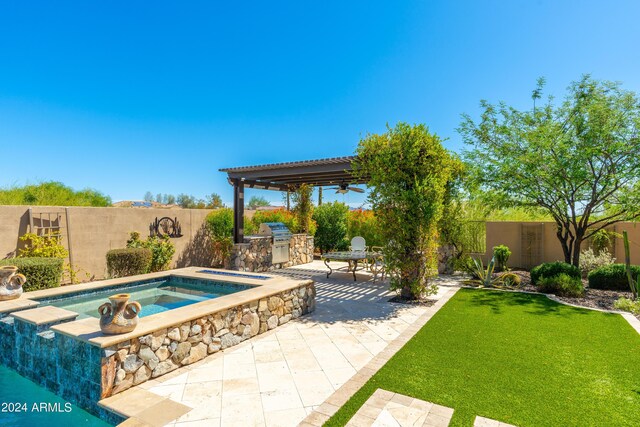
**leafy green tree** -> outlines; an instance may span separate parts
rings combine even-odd
[[[186,194],[182,193],[177,196],[177,203],[180,207],[185,208],[195,208],[196,204],[196,200],[193,196]]]
[[[326,203],[315,208],[313,214],[313,219],[317,224],[317,228],[314,241],[316,246],[323,252],[330,251],[340,247],[344,247],[348,245],[346,241],[347,233],[347,216],[350,208],[345,204],[337,201],[332,203]]]
[[[437,246],[438,240],[437,225],[443,212],[443,204],[448,182],[452,179],[459,161],[444,149],[438,136],[429,132],[425,125],[409,125],[405,123],[398,123],[395,128],[388,128],[387,133],[369,135],[359,142],[355,171],[360,177],[367,179],[370,190],[368,198],[378,222],[385,243],[384,250],[385,261],[391,277],[391,289],[401,290],[401,295],[406,298],[416,298],[435,291],[437,286],[429,284],[429,278],[437,274]]]
[[[534,105],[531,110],[521,111],[502,103],[495,105],[481,100],[482,113],[478,123],[466,114],[459,130],[464,140],[471,148],[465,152],[465,158],[471,167],[473,179],[481,189],[485,190],[495,205],[505,207],[536,207],[545,209],[557,224],[556,235],[562,247],[565,262],[578,266],[582,242],[601,230],[617,222],[636,219],[640,216],[640,193],[638,186],[640,175],[640,101],[635,93],[622,89],[618,83],[594,80],[588,75],[570,85],[565,100],[556,106],[551,97],[539,108],[535,104],[541,97],[545,81],[541,78],[533,95]]]
[[[176,197],[174,195],[170,194],[168,194],[166,203],[169,204],[175,204],[176,202]]]
[[[153,194],[149,191],[147,191],[144,196],[144,201],[148,202],[152,202],[154,199],[154,198]]]
[[[257,209],[258,207],[262,207],[271,206],[270,202],[263,197],[259,196],[252,196],[248,203],[247,208],[253,210]]]
[[[206,197],[206,208],[211,209],[216,209],[224,207],[221,196],[216,193],[213,193]]]

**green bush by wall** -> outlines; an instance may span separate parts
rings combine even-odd
[[[538,282],[538,290],[541,292],[554,294],[559,296],[578,297],[584,295],[584,287],[581,280],[582,279],[563,273],[558,274],[558,275],[550,277],[541,277]]]
[[[589,287],[596,289],[613,290],[630,291],[629,283],[626,274],[625,264],[609,264],[591,271],[588,275],[588,279]],[[640,274],[640,266],[632,265],[631,267],[633,276],[636,277]]]
[[[562,262],[554,262],[552,263],[544,263],[535,267],[531,271],[531,281],[533,285],[537,285],[541,277],[549,278],[557,276],[564,273],[571,277],[579,279],[581,278],[581,273],[578,267]]]
[[[18,268],[18,272],[26,276],[27,281],[23,287],[24,292],[56,287],[60,286],[61,276],[62,278],[64,260],[61,258],[39,257],[26,257],[22,258],[16,258],[0,260],[0,265],[14,265]]]
[[[106,255],[107,263],[107,273],[110,278],[124,277],[147,273],[150,267],[152,258],[152,253],[150,249],[146,248],[126,248],[122,249],[115,249],[108,251]]]

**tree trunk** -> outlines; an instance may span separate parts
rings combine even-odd
[[[556,235],[561,245],[566,263],[571,263],[572,256],[571,251],[567,242],[569,236],[567,232],[564,232],[564,227],[562,223],[557,222],[557,230]]]
[[[576,237],[576,240],[574,241],[572,258],[571,262],[574,266],[579,267],[580,256],[582,239],[583,233],[579,233],[580,237]]]

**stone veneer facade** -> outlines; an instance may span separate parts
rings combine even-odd
[[[238,344],[247,339],[275,328],[315,309],[315,287],[313,282],[306,282],[302,286],[216,313],[184,323],[171,326],[140,337],[125,341],[105,349],[101,362],[101,397],[105,398],[151,379],[159,377],[180,367],[196,362],[213,353]]]
[[[272,264],[272,238],[267,236],[250,236],[245,239],[245,243],[235,244],[232,249],[230,257],[230,268],[234,270],[256,272],[264,272],[312,262],[314,251],[314,237],[306,234],[293,234],[290,246],[290,262],[284,263]]]

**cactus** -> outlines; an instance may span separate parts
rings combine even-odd
[[[634,280],[631,269],[630,255],[629,242],[627,231],[623,231],[623,237],[625,253],[625,261],[627,278],[631,289],[632,294],[632,298],[634,301],[637,300],[639,291],[640,290],[638,285],[637,276]]]

